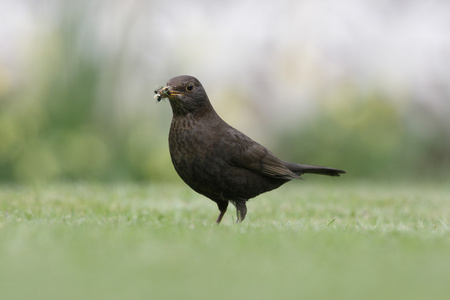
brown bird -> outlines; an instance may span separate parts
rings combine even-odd
[[[242,222],[245,218],[247,212],[246,203],[249,199],[263,193],[274,189],[293,179],[300,179],[300,174],[311,173],[333,176],[338,176],[345,171],[326,167],[298,164],[280,160],[266,148],[231,126],[221,119],[212,106],[202,85],[197,79],[191,76],[178,76],[169,80],[166,87],[155,90],[155,98],[159,101],[163,98],[168,98],[173,112],[173,116],[169,136],[169,146],[171,159],[176,171],[183,181],[194,190],[216,202],[220,211],[216,223],[220,223],[230,202],[236,207],[237,217],[237,223]]]

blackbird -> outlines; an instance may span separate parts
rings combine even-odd
[[[326,167],[298,164],[280,160],[270,151],[244,134],[223,121],[213,108],[201,83],[195,77],[183,75],[170,79],[165,87],[155,90],[155,98],[159,101],[165,97],[169,100],[173,114],[169,136],[169,146],[171,159],[176,171],[183,181],[194,190],[217,203],[220,213],[215,223],[220,223],[230,202],[236,207],[237,217],[237,224],[245,219],[247,211],[246,202],[250,199],[260,194],[274,189],[293,179],[300,179],[303,173],[312,173],[333,176],[338,176],[346,171]]]

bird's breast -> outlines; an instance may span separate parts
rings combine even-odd
[[[215,185],[214,182],[218,180],[223,169],[225,162],[222,157],[215,155],[218,140],[214,128],[208,123],[203,123],[192,120],[186,119],[174,120],[173,119],[169,135],[169,148],[172,162],[178,174],[191,188],[204,195],[211,196],[209,188]]]
[[[205,159],[212,147],[214,147],[214,132],[203,123],[190,118],[184,117],[185,118],[175,119],[172,122],[169,137],[169,147],[172,161],[178,172],[181,166],[185,170],[189,168],[189,165],[199,160]]]

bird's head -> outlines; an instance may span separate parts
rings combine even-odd
[[[194,76],[183,75],[172,78],[168,81],[166,86],[154,91],[156,95],[154,97],[159,102],[161,99],[168,98],[171,105],[174,116],[183,116],[188,114],[199,115],[213,110],[206,93],[202,85]]]

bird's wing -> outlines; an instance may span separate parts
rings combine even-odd
[[[272,153],[263,146],[249,138],[249,137],[233,128],[227,132],[228,133],[224,142],[227,146],[230,146],[230,151],[228,151],[228,161],[231,165],[251,170],[263,175],[276,178],[288,180],[298,178],[300,177],[287,168],[280,159],[279,159]]]

